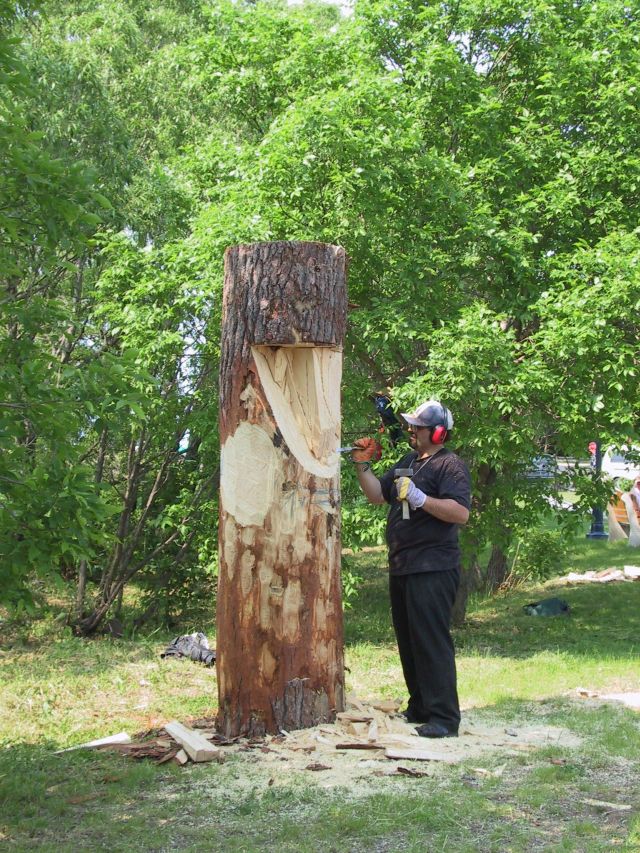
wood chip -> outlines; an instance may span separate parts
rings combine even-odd
[[[391,775],[403,775],[415,778],[420,778],[430,776],[427,772],[401,766],[397,766]]]
[[[187,754],[184,749],[180,749],[175,753],[174,758],[176,763],[180,765],[184,765],[188,762],[189,758]]]
[[[431,750],[421,749],[412,750],[408,749],[404,750],[400,749],[388,748],[385,752],[386,757],[393,760],[436,761],[453,764],[458,763],[458,759],[450,755],[439,753],[429,751]]]
[[[364,742],[348,742],[344,743],[337,743],[335,746],[336,749],[347,750],[364,750],[385,749],[384,745],[376,743]]]
[[[305,767],[306,770],[313,771],[322,771],[331,769],[329,766],[318,763],[311,763]]]
[[[180,744],[191,759],[195,762],[201,762],[215,760],[220,761],[224,760],[222,750],[213,745],[198,732],[188,728],[177,721],[173,721],[165,725],[165,730],[176,742]]]
[[[376,710],[378,710],[386,714],[391,714],[397,712],[402,702],[395,700],[386,700],[384,701],[376,702],[371,704],[371,707]]]
[[[633,806],[625,804],[619,804],[591,799],[585,799],[587,798],[581,800],[582,803],[609,810],[620,811],[631,811]]]
[[[373,719],[373,715],[369,713],[340,712],[336,715],[336,719],[341,722],[356,723],[370,723]]]

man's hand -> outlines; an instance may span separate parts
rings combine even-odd
[[[365,462],[376,461],[381,458],[381,446],[375,439],[369,438],[359,438],[354,443],[354,449],[352,452],[351,457],[354,462]]]
[[[427,495],[418,488],[415,485],[409,477],[401,477],[396,480],[397,499],[401,501],[406,500],[414,511],[422,507],[426,501]]]

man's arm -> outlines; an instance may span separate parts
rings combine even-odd
[[[450,498],[442,499],[427,496],[421,508],[424,511],[443,521],[463,525],[467,523],[469,516],[469,510],[458,502]]]
[[[469,519],[469,510],[463,505],[451,498],[436,498],[428,495],[416,486],[409,477],[402,477],[397,480],[398,500],[406,500],[414,511],[421,510],[430,514],[442,521],[464,525]]]
[[[361,489],[369,502],[377,505],[384,504],[385,500],[383,496],[380,482],[370,469],[370,464],[367,462],[355,462],[358,479]]]
[[[371,460],[380,458],[380,446],[373,438],[363,438],[355,441],[351,459],[355,463],[359,484],[368,501],[373,504],[385,504],[380,482],[371,470]]]

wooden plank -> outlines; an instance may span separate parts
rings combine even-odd
[[[428,750],[422,749],[410,750],[412,749],[399,749],[387,748],[385,752],[386,757],[393,760],[438,761],[451,764],[458,763],[458,759],[450,755],[432,752]]]
[[[191,759],[195,762],[202,762],[214,760],[221,761],[223,756],[222,750],[214,746],[198,732],[188,728],[177,721],[172,721],[164,726],[165,731],[178,743],[180,744]]]
[[[123,744],[132,742],[130,736],[125,732],[121,732],[121,733],[87,742],[64,749],[58,750],[53,754],[58,754],[79,749],[92,749],[113,744]]]
[[[376,743],[364,742],[347,742],[343,743],[339,743],[335,744],[335,748],[341,750],[381,750],[385,749],[384,745]]]

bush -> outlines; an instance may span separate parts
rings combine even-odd
[[[520,580],[545,580],[559,573],[562,569],[562,563],[568,551],[569,545],[566,538],[566,534],[559,530],[549,530],[541,528],[534,528],[522,532],[517,545],[511,570],[511,577]]]

